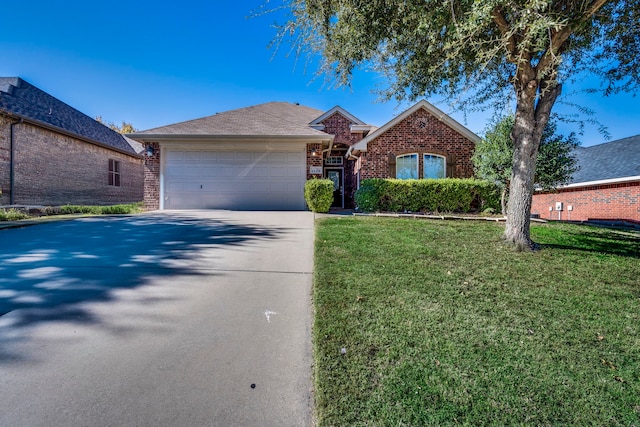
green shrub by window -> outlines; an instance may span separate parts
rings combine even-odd
[[[360,210],[368,212],[380,211],[397,212],[459,212],[482,211],[488,208],[496,209],[499,204],[499,192],[495,185],[485,180],[448,178],[442,179],[405,180],[375,178],[362,181],[360,187],[355,195],[356,204]]]
[[[334,183],[328,179],[312,179],[307,181],[306,180],[304,192],[305,200],[310,210],[314,212],[328,212],[333,202]]]

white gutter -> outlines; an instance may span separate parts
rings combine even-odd
[[[174,134],[134,134],[126,134],[126,136],[137,141],[149,142],[172,141],[183,141],[187,140],[192,141],[234,140],[286,140],[333,141],[333,135],[258,135],[214,135]]]
[[[585,187],[592,186],[596,186],[612,184],[624,183],[629,182],[640,181],[640,175],[627,177],[599,180],[575,183],[557,187],[557,189],[565,189]]]

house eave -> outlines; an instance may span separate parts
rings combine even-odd
[[[91,139],[49,124],[15,113],[4,111],[0,111],[0,114],[17,119],[21,119],[24,123],[28,123],[35,126],[54,132],[94,145],[123,154],[136,158],[142,159],[143,158],[142,154],[136,153],[133,151],[124,150],[102,142]]]
[[[359,119],[338,105],[326,111],[326,112],[311,122],[310,125],[311,126],[319,125],[323,121],[335,114],[338,113],[342,115],[353,123],[359,125],[367,125],[363,121]]]
[[[134,140],[145,143],[154,142],[176,142],[180,141],[189,142],[198,142],[235,141],[297,141],[320,142],[332,141],[335,137],[329,134],[323,135],[242,135],[232,134],[228,135],[186,134],[127,134],[126,136]]]
[[[574,183],[562,186],[557,187],[558,190],[565,189],[572,189],[577,188],[598,186],[616,184],[620,184],[638,181],[640,181],[640,175],[636,175],[638,176],[633,176],[617,178],[589,181]],[[540,192],[544,192],[544,190],[540,190]]]

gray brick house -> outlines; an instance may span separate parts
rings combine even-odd
[[[143,170],[142,145],[114,131],[20,78],[0,78],[0,191],[0,205],[48,205],[81,204],[103,205],[143,201]]]

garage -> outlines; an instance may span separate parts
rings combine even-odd
[[[144,208],[151,209],[300,210],[305,210],[304,185],[309,177],[322,175],[322,149],[330,145],[335,136],[320,129],[324,125],[312,124],[324,111],[286,102],[271,102],[141,131],[127,136],[144,145]]]
[[[175,150],[167,149],[164,153],[164,169],[163,209],[219,209],[242,210],[305,210],[304,192],[305,174],[305,153],[303,149],[283,151],[252,150],[248,151],[228,150]]]

